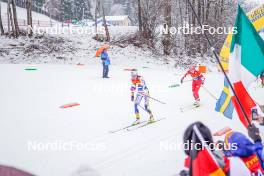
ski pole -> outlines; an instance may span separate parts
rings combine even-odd
[[[148,113],[149,115],[149,113],[144,107],[139,104],[138,105],[143,111],[144,109],[144,112]]]
[[[166,103],[152,97],[150,97],[150,96],[143,93],[139,93],[141,92],[138,93],[149,98],[162,104],[166,104]]]
[[[188,82],[194,81],[192,80],[186,80],[180,83],[182,84]]]
[[[185,80],[187,81],[183,81],[182,83],[177,84],[173,84],[168,87],[170,88],[179,87],[180,85],[186,82],[189,82],[193,80]]]
[[[184,74],[185,73],[180,74],[176,73],[173,75],[179,76],[183,76]]]
[[[192,80],[186,80],[184,81],[183,82],[183,83],[188,82],[194,81]]]
[[[202,86],[207,93],[213,98],[216,100],[218,100],[214,95],[214,94],[209,91],[206,87]]]

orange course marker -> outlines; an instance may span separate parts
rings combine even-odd
[[[199,66],[199,71],[202,73],[206,73],[207,69],[207,67],[205,66]]]
[[[70,103],[65,105],[60,106],[60,108],[65,109],[65,108],[69,108],[81,105],[78,103]]]

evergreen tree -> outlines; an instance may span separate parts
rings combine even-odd
[[[45,0],[45,4],[43,6],[45,11],[49,12],[50,14],[54,16],[58,16],[62,17],[61,4],[63,0]]]
[[[74,10],[73,12],[74,8],[74,4],[73,0],[61,0],[61,12],[63,20],[72,19],[74,16]]]
[[[127,0],[126,2],[126,6],[125,11],[128,16],[129,16],[132,21],[133,24],[136,24],[137,22],[137,14],[136,9],[137,11],[136,7],[137,9],[137,3],[135,1],[131,0]]]
[[[34,6],[41,9],[43,6],[45,2],[45,0],[33,0],[33,2]]]
[[[91,4],[89,0],[74,0],[74,18],[78,20],[85,19],[92,19],[91,6]]]

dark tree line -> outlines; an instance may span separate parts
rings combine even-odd
[[[171,54],[192,56],[197,55],[202,57],[210,52],[208,44],[203,34],[173,35],[170,33],[164,33],[160,36],[160,30],[156,30],[161,26],[165,28],[176,27],[174,28],[189,26],[198,27],[198,22],[188,2],[190,1],[200,21],[204,24],[214,28],[223,27],[227,28],[232,26],[236,13],[237,4],[232,0],[181,0],[177,1],[169,0],[137,0],[137,13],[140,39],[147,42],[149,46],[154,48],[154,50],[164,55],[171,55]],[[209,34],[209,38],[216,48],[219,52],[225,40],[226,34]],[[252,9],[253,7],[244,0],[238,0],[245,10]]]

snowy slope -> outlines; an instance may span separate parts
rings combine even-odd
[[[45,21],[50,21],[50,18],[48,16],[34,12],[32,12],[32,18],[34,22],[34,20]],[[26,9],[18,7],[17,8],[17,14],[18,20],[27,20],[27,14]],[[7,4],[4,2],[0,2],[1,4],[2,10],[2,14],[3,16],[2,15],[3,20],[6,20],[7,18]],[[54,22],[57,22],[53,20],[51,20]]]
[[[45,63],[52,64],[78,64],[76,63],[93,64],[98,63],[98,58],[95,57],[96,50],[105,43],[95,41],[95,40],[91,38],[95,35],[87,34],[80,34],[74,33],[72,34],[57,34],[55,35],[47,34],[42,38],[37,37],[32,40],[32,38],[25,37],[21,37],[16,39],[0,36],[0,63],[3,64],[13,63],[26,64],[41,64]],[[149,62],[161,64],[164,64],[164,58],[158,57],[153,54],[151,50],[144,48],[140,48],[130,45],[125,48],[109,44],[111,45],[109,52],[113,64],[131,65],[135,62],[142,61],[143,65],[147,66]],[[117,39],[121,36],[126,35],[132,34],[138,29],[135,27],[113,27],[115,26],[109,28],[110,34],[113,41]],[[60,49],[50,52],[53,47]],[[37,45],[37,48],[32,48],[31,45]],[[92,31],[95,28],[91,28]]]
[[[175,148],[175,145],[182,142],[182,136],[185,129],[190,123],[198,120],[203,122],[215,131],[228,126],[240,131],[245,132],[244,128],[236,118],[231,121],[214,111],[215,100],[202,89],[201,91],[202,107],[185,113],[179,111],[179,107],[193,103],[190,81],[180,87],[169,90],[168,85],[179,82],[180,76],[175,76],[175,73],[180,74],[181,72],[168,67],[149,64],[149,68],[141,69],[142,62],[137,62],[133,64],[138,67],[146,80],[152,96],[166,102],[166,106],[151,100],[151,108],[156,118],[168,118],[158,123],[132,132],[122,132],[115,134],[109,134],[109,131],[128,125],[134,121],[133,106],[130,101],[129,80],[129,72],[123,71],[125,64],[111,66],[110,79],[106,80],[101,80],[101,65],[93,64],[82,67],[78,66],[34,65],[0,65],[0,105],[1,109],[0,114],[1,119],[0,128],[0,157],[0,163],[22,168],[40,176],[93,176],[97,175],[106,176],[172,176],[179,172],[183,167],[184,154],[182,150]],[[28,150],[28,141],[47,142],[53,142],[58,141],[65,142],[76,141],[100,146],[95,150],[88,151],[75,149],[68,151],[61,151],[53,150],[36,152]],[[223,76],[217,72],[207,73],[205,86],[217,96],[221,91],[223,83]],[[264,105],[264,89],[255,89],[253,84],[251,91],[258,99]],[[72,102],[79,102],[80,106],[68,109],[59,109],[61,105]],[[38,71],[27,72],[23,69],[29,67],[38,69]],[[148,118],[145,113],[141,111],[143,120]],[[168,149],[164,148],[168,144]]]

